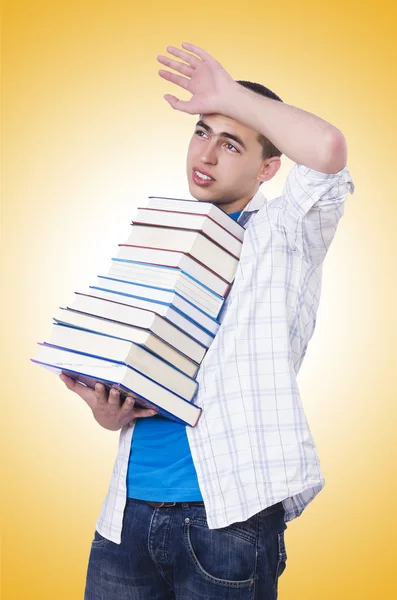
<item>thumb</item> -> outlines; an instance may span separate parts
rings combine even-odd
[[[189,101],[184,101],[180,100],[174,96],[169,94],[168,94],[164,96],[164,98],[170,105],[173,109],[192,114],[195,114],[196,111],[192,112]]]

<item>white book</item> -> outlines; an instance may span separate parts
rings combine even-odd
[[[100,334],[55,324],[46,344],[59,347],[71,351],[128,365],[187,400],[191,401],[196,394],[198,385],[194,379],[186,375],[137,344]]]
[[[100,333],[109,337],[135,343],[146,348],[190,377],[195,377],[197,373],[199,365],[167,343],[149,330],[104,319],[61,307],[57,315],[53,319],[55,323],[95,333]]]
[[[238,259],[200,233],[193,231],[163,227],[158,227],[142,225],[131,225],[132,231],[125,243],[126,245],[130,245],[182,252],[189,255],[216,273],[230,283],[233,281],[238,264]]]
[[[236,258],[240,257],[243,242],[207,215],[179,213],[155,209],[145,208],[139,208],[132,223],[175,228],[180,228],[188,230],[194,230],[203,234],[235,256]]]
[[[225,228],[242,241],[244,237],[244,227],[237,222],[218,206],[212,203],[208,202],[193,200],[188,200],[169,198],[155,197],[151,196],[145,204],[145,207],[167,210],[175,212],[181,212],[206,215]]]
[[[198,342],[161,316],[152,311],[132,306],[118,302],[98,298],[90,295],[86,295],[76,292],[74,300],[69,308],[88,314],[106,319],[109,319],[126,324],[148,329],[157,335],[166,342],[199,364],[201,363],[206,351],[206,347]]]
[[[219,329],[220,323],[195,306],[193,302],[188,301],[173,290],[163,290],[156,288],[142,285],[138,285],[132,282],[124,281],[104,276],[98,276],[90,288],[94,290],[98,289],[112,291],[131,296],[135,298],[171,306],[177,311],[179,311],[208,331],[215,335]]]
[[[216,335],[208,332],[180,313],[175,310],[172,306],[166,305],[153,301],[142,299],[112,291],[108,291],[95,288],[88,288],[88,290],[81,292],[87,294],[110,301],[121,302],[126,305],[136,308],[140,308],[151,311],[163,317],[168,321],[176,326],[195,340],[202,344],[208,349]]]
[[[157,289],[170,290],[174,290],[188,301],[193,302],[206,313],[213,318],[217,318],[221,310],[225,300],[220,296],[191,277],[191,276],[177,268],[160,266],[136,262],[113,258],[107,275],[114,278],[129,281],[139,285],[143,285]]]
[[[199,365],[154,334],[149,330],[120,323],[106,319],[93,316],[61,307],[59,311],[54,319],[55,323],[92,332],[100,333],[111,338],[117,338],[129,342],[133,342],[144,347],[175,367],[191,377],[195,377],[197,373]]]
[[[190,402],[152,380],[138,371],[126,365],[92,357],[53,347],[39,344],[39,349],[32,361],[57,374],[62,373],[94,389],[96,382],[102,382],[108,389],[115,387],[121,391],[123,401],[130,392],[139,397],[136,404],[146,408],[157,408],[159,413],[164,416],[190,426],[195,426],[200,416],[201,410]]]
[[[230,289],[230,284],[193,258],[181,252],[176,252],[168,250],[163,250],[120,244],[116,258],[143,263],[149,263],[153,265],[179,268],[219,295],[224,298]]]

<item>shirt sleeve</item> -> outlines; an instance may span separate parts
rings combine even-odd
[[[326,174],[309,168],[301,164],[295,164],[288,174],[282,195],[276,202],[278,209],[278,221],[283,225],[292,246],[301,246],[308,260],[317,265],[321,264],[326,254],[334,236],[340,219],[344,211],[344,204],[348,193],[354,194],[354,185],[347,167],[334,174]]]

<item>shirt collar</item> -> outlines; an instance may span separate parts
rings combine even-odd
[[[259,189],[258,189],[257,193],[253,196],[249,202],[243,210],[243,212],[249,211],[248,212],[256,211],[263,207],[267,200],[266,198]]]
[[[267,200],[259,189],[256,193],[251,199],[243,210],[238,220],[238,221],[243,227],[250,217],[252,212],[256,212],[262,208],[266,204]]]

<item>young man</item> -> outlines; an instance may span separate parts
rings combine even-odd
[[[196,402],[204,410],[196,428],[187,428],[159,417],[143,420],[155,411],[134,408],[133,396],[121,406],[117,391],[108,395],[100,384],[92,391],[61,375],[67,387],[80,395],[89,405],[97,421],[106,429],[121,429],[119,453],[92,544],[87,579],[85,600],[169,600],[276,599],[278,579],[285,568],[287,559],[284,537],[287,522],[299,516],[324,485],[317,453],[303,409],[296,378],[313,331],[320,294],[322,264],[336,230],[348,191],[355,190],[346,166],[346,142],[340,131],[320,118],[285,103],[263,85],[234,81],[218,62],[205,51],[190,44],[183,44],[184,51],[170,46],[168,52],[182,61],[159,55],[158,61],[177,72],[160,70],[158,75],[191,92],[192,97],[184,102],[169,94],[164,97],[174,109],[200,115],[187,153],[187,174],[191,195],[200,201],[214,202],[247,228],[236,278],[221,314],[222,324],[196,376],[200,387]],[[282,195],[268,203],[258,188],[278,172],[282,152],[296,163],[289,173]]]

